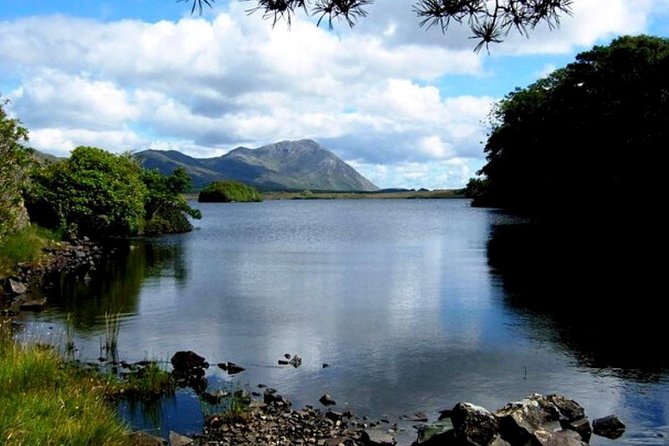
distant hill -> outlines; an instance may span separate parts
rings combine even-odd
[[[203,159],[190,157],[178,151],[163,151],[149,150],[137,153],[136,156],[144,167],[151,169],[156,168],[165,174],[169,174],[177,167],[183,167],[192,177],[194,187],[199,188],[215,180],[236,180],[263,190],[316,190],[339,191],[372,191],[379,190],[376,186],[331,152],[312,140],[278,142],[255,149],[239,147],[220,157]]]

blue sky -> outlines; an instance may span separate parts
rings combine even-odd
[[[528,38],[512,35],[503,43],[477,55],[465,29],[452,28],[444,37],[439,31],[420,29],[411,10],[412,0],[379,0],[368,9],[369,15],[352,30],[341,24],[332,31],[315,27],[313,21],[302,15],[297,18],[290,29],[280,23],[274,29],[257,14],[249,17],[245,12],[253,3],[220,0],[201,16],[190,16],[190,5],[172,0],[132,0],[110,1],[0,0],[0,95],[11,100],[8,110],[30,129],[32,147],[62,156],[78,145],[94,145],[116,152],[151,149],[177,149],[194,156],[218,156],[240,145],[252,147],[287,139],[313,138],[337,154],[381,187],[460,188],[484,163],[483,145],[487,129],[486,121],[491,105],[516,87],[521,87],[572,61],[576,54],[598,44],[606,44],[619,35],[643,33],[669,37],[669,0],[574,0],[574,15],[563,19],[561,28],[552,31],[539,27]]]

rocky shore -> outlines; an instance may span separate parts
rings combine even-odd
[[[176,353],[172,358],[173,376],[179,385],[193,387],[203,401],[223,408],[206,418],[202,433],[191,438],[172,432],[169,443],[174,446],[194,445],[223,446],[390,446],[396,445],[397,423],[391,424],[388,420],[370,421],[365,416],[361,418],[349,411],[340,412],[335,410],[336,402],[332,396],[324,394],[319,401],[323,409],[308,405],[301,409],[295,409],[288,400],[276,391],[259,383],[257,391],[239,390],[233,393],[208,393],[204,370],[210,366],[203,357],[189,351]],[[494,412],[467,402],[462,402],[440,412],[439,418],[430,423],[427,416],[421,413],[401,418],[413,422],[418,434],[412,446],[586,446],[594,434],[612,439],[623,436],[625,425],[613,415],[590,422],[583,407],[575,401],[558,394],[545,395],[533,394],[521,400],[510,403]],[[138,433],[143,438],[138,444],[162,445],[168,444],[166,440]]]
[[[48,278],[57,273],[65,272],[80,271],[84,281],[90,280],[90,273],[96,269],[104,254],[103,248],[85,237],[83,239],[71,242],[58,242],[45,249],[45,258],[38,264],[19,264],[17,270],[9,277],[0,281],[0,315],[9,316],[15,315],[22,311],[40,311],[46,303],[39,290],[48,285]]]

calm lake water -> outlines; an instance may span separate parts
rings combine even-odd
[[[633,258],[626,255],[620,262],[602,245],[592,242],[566,243],[498,211],[471,208],[467,200],[272,201],[256,204],[197,204],[204,216],[191,234],[134,241],[88,281],[66,276],[51,294],[49,308],[25,321],[49,336],[61,336],[68,313],[76,331],[76,342],[81,360],[98,358],[106,311],[121,312],[120,357],[129,361],[155,358],[167,361],[177,350],[194,350],[210,362],[233,361],[247,370],[232,378],[214,366],[207,372],[213,387],[255,387],[259,382],[276,388],[298,407],[317,402],[322,393],[330,393],[341,407],[372,418],[387,416],[394,422],[402,415],[424,410],[433,421],[440,410],[465,400],[493,409],[533,392],[559,392],[582,403],[591,419],[615,413],[629,426],[624,438],[613,442],[594,437],[591,444],[665,444],[669,439],[669,388],[666,347],[647,324],[624,309],[612,315],[585,311],[586,301],[614,302],[630,283],[639,290]],[[124,407],[124,413],[136,426],[189,433],[201,430],[202,408],[189,391],[147,409]],[[277,366],[284,353],[298,354],[304,359],[301,368]],[[416,437],[409,422],[400,423],[406,430],[399,440],[407,444]],[[592,266],[604,258],[604,273]],[[649,345],[657,352],[651,355],[644,353]]]

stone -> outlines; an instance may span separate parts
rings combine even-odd
[[[170,430],[169,435],[169,440],[170,446],[187,446],[193,444],[194,440],[188,437]]]
[[[535,394],[520,401],[508,404],[494,413],[499,422],[499,431],[503,439],[512,444],[533,444],[537,441],[533,434],[539,429],[545,428],[548,423],[553,422],[557,422],[559,414],[556,408],[550,404],[546,404],[541,395]]]
[[[432,443],[441,444],[444,437],[443,437],[446,432],[450,431],[454,434],[452,422],[448,419],[444,419],[430,424],[418,426],[418,431],[417,440],[413,443],[417,445],[425,443],[428,444]],[[431,441],[434,437],[435,441]]]
[[[427,422],[428,418],[425,412],[421,411],[417,412],[412,415],[404,415],[400,418],[403,420],[415,422]]]
[[[491,412],[484,408],[467,402],[463,402],[455,405],[452,410],[451,419],[455,433],[455,437],[463,444],[480,445],[487,445],[499,434],[499,427],[497,418]]]
[[[391,446],[395,445],[396,441],[392,435],[384,431],[377,429],[367,429],[362,432],[361,436],[361,440],[365,445],[372,446]]]
[[[190,369],[202,368],[204,367],[205,359],[192,351],[180,351],[175,353],[171,359],[172,365],[175,371],[180,372],[186,372],[192,370]]]
[[[575,401],[558,394],[552,394],[545,397],[546,401],[553,405],[558,411],[560,420],[564,420],[573,421],[585,418],[585,409]]]
[[[289,364],[296,368],[300,366],[302,363],[302,358],[298,355],[296,354],[290,359]]]
[[[245,370],[246,369],[232,362],[228,362],[227,365],[227,373],[231,375],[240,373],[241,372]]]
[[[34,311],[38,312],[43,310],[43,309],[46,304],[46,299],[43,298],[39,299],[27,299],[23,300],[19,303],[19,307],[20,311]]]
[[[610,415],[602,418],[593,420],[593,433],[596,435],[611,439],[617,439],[624,434],[626,427],[615,415]]]
[[[166,446],[167,442],[163,439],[159,437],[149,434],[145,432],[134,432],[130,434],[130,443],[134,446]]]
[[[552,431],[541,429],[535,430],[534,437],[537,445],[542,446],[587,446],[587,443],[582,441],[580,434],[571,430],[564,430]]]
[[[336,401],[332,398],[332,396],[326,393],[319,399],[319,402],[325,406],[336,405]]]
[[[285,360],[278,360],[278,364],[281,365],[288,365],[289,363],[289,361]]]
[[[574,431],[579,433],[583,441],[587,443],[590,439],[592,432],[591,426],[587,417],[585,417],[572,421],[564,420],[560,420],[560,424],[562,428]]]
[[[9,279],[8,283],[9,285],[9,289],[13,295],[22,295],[27,293],[27,286],[24,282],[18,281],[14,279]]]
[[[330,364],[326,363],[322,363],[322,368],[326,368],[330,367]]]

